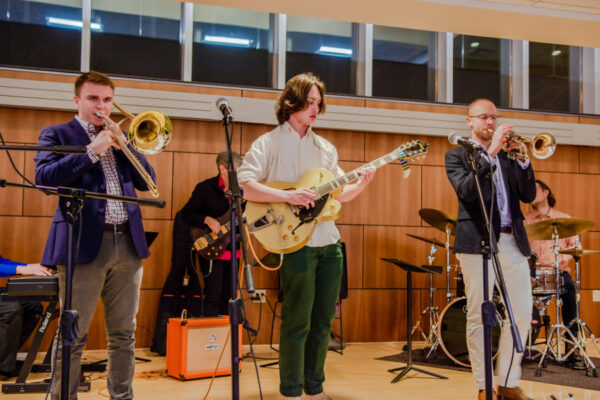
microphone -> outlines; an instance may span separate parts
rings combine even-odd
[[[220,110],[224,117],[227,121],[232,121],[233,119],[232,111],[226,98],[222,97],[221,97],[216,101],[216,105],[219,110]]]
[[[246,284],[246,289],[248,293],[253,293],[255,292],[255,288],[252,271],[251,266],[248,262],[244,259],[245,266],[244,267],[245,280]]]
[[[468,139],[463,137],[459,134],[455,132],[451,132],[448,137],[449,142],[452,144],[457,145],[461,145],[467,149],[468,150],[473,150],[484,151],[483,147],[478,144],[473,142]]]

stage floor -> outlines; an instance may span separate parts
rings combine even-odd
[[[375,359],[402,352],[403,342],[388,343],[349,343],[345,349],[343,355],[330,351],[327,357],[325,391],[335,400],[424,399],[428,400],[445,399],[476,399],[477,392],[470,372],[438,368],[427,365],[418,367],[446,376],[450,379],[442,380],[413,371],[397,383],[389,383],[396,374],[388,372],[388,369],[405,365]],[[139,357],[148,358],[151,362],[139,362],[136,367],[134,390],[136,399],[151,400],[165,399],[172,400],[204,399],[210,383],[210,378],[182,381],[167,376],[165,372],[165,358],[157,356],[146,349],[138,349],[135,354]],[[565,386],[527,381],[521,381],[521,388],[532,398],[550,400],[552,394],[558,399],[568,399],[571,393],[576,400],[600,399],[600,392]],[[242,361],[242,372],[240,376],[240,399],[260,399],[259,388],[252,359],[247,358]],[[258,367],[264,400],[275,400],[280,398],[278,390],[278,369],[276,365],[265,368]],[[108,399],[105,373],[89,373],[88,378],[92,384],[90,393],[79,393],[79,400]],[[208,399],[231,399],[231,376],[215,378]],[[258,365],[273,361],[278,354],[265,345],[254,346]],[[43,399],[44,394],[13,394],[2,396],[8,400]],[[84,355],[87,361],[94,361],[106,358],[106,351],[86,351]],[[40,380],[48,376],[44,373],[30,374],[28,381]],[[589,345],[591,356],[598,357],[593,345]],[[248,346],[244,346],[243,351],[248,352]],[[422,345],[417,342],[414,347]]]

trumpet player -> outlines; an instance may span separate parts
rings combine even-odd
[[[72,309],[77,311],[79,335],[71,346],[69,399],[76,399],[80,376],[80,360],[90,324],[98,299],[102,297],[108,341],[108,362],[107,385],[110,397],[116,399],[133,399],[132,381],[135,363],[134,353],[136,318],[142,274],[142,259],[149,256],[139,205],[87,198],[84,202],[80,221],[74,228],[74,232],[81,232],[81,239],[74,260],[72,295]],[[136,196],[136,190],[147,190],[147,184],[124,156],[113,135],[123,133],[109,117],[113,106],[114,84],[107,75],[91,71],[81,75],[76,79],[74,100],[78,113],[69,123],[45,127],[40,133],[39,145],[87,145],[87,155],[64,155],[40,151],[36,156],[36,183],[41,185],[66,186],[116,195]],[[62,196],[53,218],[41,264],[57,266],[61,309],[65,298],[65,278],[67,258],[67,243],[66,200]],[[60,395],[62,345],[57,335],[54,345],[59,347],[57,359],[53,361],[53,379],[51,389],[51,399],[58,399]],[[154,179],[154,172],[144,156],[129,147],[146,170]],[[113,129],[107,129],[104,125],[111,125]]]
[[[516,159],[510,159],[503,147],[507,141],[506,137],[513,127],[509,124],[497,125],[498,114],[495,105],[489,99],[477,99],[469,105],[466,121],[472,133],[471,141],[483,150],[478,160],[479,168],[478,173],[482,188],[483,200],[487,209],[493,208],[490,218],[497,242],[498,254],[507,291],[521,338],[524,344],[531,320],[532,300],[528,259],[531,252],[523,222],[519,201],[529,203],[535,198],[536,190],[533,169],[523,153]],[[467,344],[472,370],[479,393],[478,400],[485,399],[485,375],[481,306],[484,299],[482,264],[482,243],[489,242],[472,172],[467,162],[467,154],[464,146],[448,150],[445,157],[447,175],[458,196],[459,207],[454,248],[462,270],[467,300]],[[522,353],[514,353],[514,359],[511,366],[513,351],[513,342],[509,324],[504,324],[500,340],[497,364],[498,386],[497,397],[509,400],[525,400],[529,399],[519,387]],[[495,273],[490,264],[488,275],[488,298],[491,298]],[[521,147],[519,143],[510,142],[507,150],[512,151]]]

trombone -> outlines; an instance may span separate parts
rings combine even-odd
[[[126,118],[120,121],[117,125],[118,126],[127,119],[131,120],[128,132],[128,140],[137,151],[146,154],[156,154],[160,152],[167,146],[171,139],[172,135],[172,123],[168,116],[157,111],[146,111],[135,116],[127,111],[116,103],[113,103],[115,107],[123,113]],[[149,190],[154,197],[158,197],[159,195],[155,182],[128,147],[121,132],[115,130],[111,124],[109,124],[110,118],[102,112],[98,112],[97,115],[104,120],[105,127],[111,131],[121,150],[146,183]]]

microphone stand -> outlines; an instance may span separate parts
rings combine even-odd
[[[228,169],[228,174],[230,197],[230,215],[231,227],[230,234],[231,238],[230,242],[231,262],[231,296],[228,308],[231,331],[231,360],[232,382],[232,400],[238,400],[240,395],[239,378],[239,366],[241,361],[240,352],[240,325],[242,322],[242,299],[238,297],[237,284],[237,273],[238,269],[236,251],[236,233],[237,227],[243,227],[243,220],[241,202],[242,197],[232,155],[231,142],[233,130],[229,133],[229,125],[233,126],[233,121],[230,115],[224,115],[222,122],[226,139],[227,149],[229,158]],[[250,267],[246,264],[245,272],[247,291],[252,294],[255,290],[252,274]],[[240,233],[241,248],[243,255],[244,262],[248,265],[248,258],[246,252],[246,238],[243,229]]]
[[[76,310],[71,310],[72,296],[72,276],[75,265],[75,258],[73,242],[74,225],[78,223],[85,198],[91,198],[107,200],[115,200],[142,205],[147,205],[162,208],[166,205],[163,200],[141,199],[134,197],[116,195],[94,192],[89,192],[83,189],[64,187],[53,187],[37,185],[31,185],[9,182],[0,178],[0,187],[10,186],[41,190],[48,194],[54,194],[60,197],[68,198],[67,204],[67,222],[68,226],[67,247],[67,259],[65,277],[65,296],[62,313],[60,317],[60,330],[62,338],[61,399],[69,399],[70,356],[72,343],[79,335],[77,324],[78,315]]]
[[[471,169],[474,179],[481,210],[484,220],[485,229],[488,234],[488,241],[484,240],[482,251],[484,298],[481,308],[484,333],[485,396],[486,400],[492,400],[493,386],[491,336],[491,328],[498,323],[495,312],[495,304],[489,300],[488,268],[488,263],[491,257],[499,289],[503,298],[511,327],[511,331],[513,339],[513,345],[518,353],[523,352],[523,347],[515,320],[505,284],[498,255],[497,243],[494,230],[490,228],[491,226],[489,217],[483,196],[478,174],[478,166],[473,148],[468,146],[463,146],[467,152],[467,161]]]

